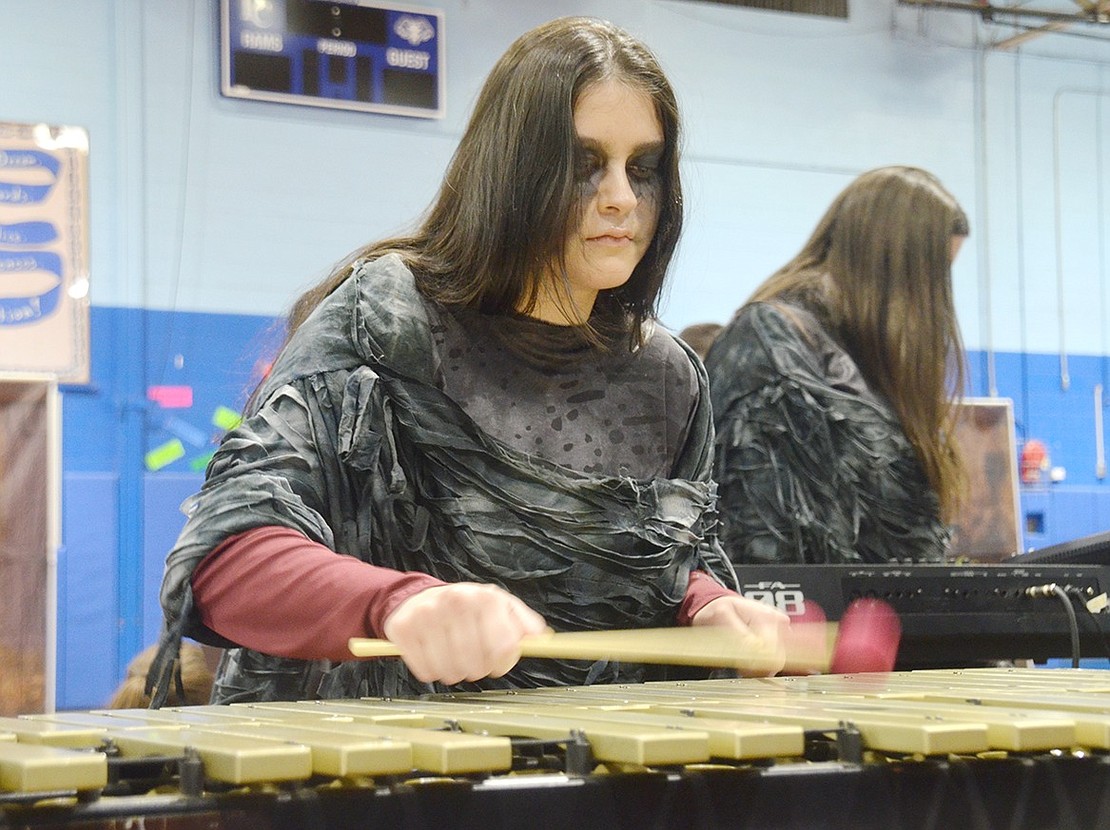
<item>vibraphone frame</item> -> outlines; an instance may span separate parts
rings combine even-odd
[[[1042,722],[1062,721],[1050,697],[1075,697],[1074,719],[1092,729],[1110,718],[1101,711],[1103,695],[1110,695],[1110,673],[1066,670],[974,671],[897,673],[886,687],[878,676],[775,679],[769,686],[801,691],[815,711],[823,706],[857,708],[830,729],[806,728],[804,752],[795,757],[636,766],[612,764],[587,771],[525,771],[514,774],[398,774],[362,782],[313,779],[247,787],[215,784],[196,777],[196,761],[183,756],[110,758],[114,781],[99,794],[0,793],[0,828],[64,827],[90,830],[136,828],[167,830],[317,828],[321,830],[423,828],[592,830],[596,828],[753,828],[863,828],[939,828],[1063,828],[1078,830],[1110,827],[1110,755],[1105,747],[1083,746],[1073,739],[1056,748],[1033,736]],[[923,702],[900,697],[897,683],[949,674],[965,684],[926,701],[939,723],[962,694],[968,707],[981,707],[984,718],[997,713],[1010,689],[1024,685],[1029,671],[1036,680],[1065,682],[1054,696],[1042,686],[1026,693],[1031,703],[1010,718],[1017,726],[1007,734],[1003,716],[984,749],[965,753],[881,753],[855,741],[857,720],[865,739],[874,723],[886,723],[885,706],[909,723]],[[565,698],[570,709],[575,701],[600,708],[606,695],[629,713],[641,694],[671,693],[679,710],[687,690],[696,698],[714,699],[711,681],[679,684],[536,691],[510,695],[457,696],[427,701],[428,705],[502,704],[491,713],[530,707],[529,699]],[[517,749],[550,757],[557,747],[576,744],[575,728],[561,741],[523,739]],[[173,790],[129,795],[127,779],[142,781],[144,776],[169,780]],[[1020,734],[1023,719],[1027,720],[1029,748],[1005,750],[995,746]],[[768,687],[768,681],[732,681],[737,692]],[[765,697],[767,704],[789,702],[788,695]],[[754,711],[762,707],[754,696],[744,706]],[[389,705],[419,707],[422,702],[396,701]],[[1089,681],[1094,692],[1075,691]],[[179,710],[200,713],[206,706]]]
[[[504,786],[495,781],[443,781],[401,784],[370,789],[323,789],[307,788],[191,797],[168,795],[105,797],[88,803],[53,807],[43,805],[0,813],[0,828],[64,827],[85,830],[308,830],[491,829],[550,830],[619,830],[719,828],[734,830],[808,830],[812,828],[855,830],[1042,828],[1049,830],[1093,830],[1110,826],[1110,769],[1105,758],[1066,759],[1038,756],[1022,759],[957,761],[944,760],[876,766],[827,762],[818,769],[707,769],[676,772],[656,771],[576,778],[555,775],[523,785]]]

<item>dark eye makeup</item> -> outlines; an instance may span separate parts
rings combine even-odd
[[[655,179],[658,175],[663,152],[662,148],[652,146],[647,150],[633,154],[625,166],[630,179],[639,182],[649,182]],[[604,154],[597,148],[580,144],[575,150],[575,175],[577,180],[581,182],[587,181],[604,168],[606,160]]]

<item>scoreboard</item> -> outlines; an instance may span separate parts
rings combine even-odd
[[[439,119],[444,116],[444,44],[442,11],[405,6],[318,0],[220,0],[221,93],[228,97]]]

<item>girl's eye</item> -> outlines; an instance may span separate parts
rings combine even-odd
[[[630,177],[639,181],[647,181],[653,179],[659,175],[659,169],[661,161],[660,154],[653,151],[652,153],[636,157],[630,160],[627,169]]]
[[[574,164],[576,170],[595,170],[603,163],[601,158],[594,150],[588,150],[583,146],[579,146],[574,154]]]
[[[576,156],[575,165],[575,170],[576,178],[583,180],[589,179],[601,166],[601,160],[596,154],[589,152],[581,152]]]

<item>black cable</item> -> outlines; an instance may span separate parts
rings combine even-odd
[[[1069,618],[1069,630],[1071,639],[1072,653],[1072,668],[1078,668],[1080,664],[1081,649],[1079,637],[1078,624],[1075,611],[1071,601],[1066,592],[1053,582],[1052,587],[1053,595],[1059,598]]]
[[[1078,668],[1081,654],[1078,626],[1076,615],[1072,602],[1067,593],[1055,583],[1050,583],[1027,588],[1025,592],[1028,596],[1035,598],[1042,597],[1054,596],[1060,600],[1069,619],[1069,629],[1071,641],[1072,658],[1072,668]]]
[[[1067,591],[1072,600],[1073,606],[1078,606],[1084,613],[1084,619],[1089,620],[1099,638],[1102,645],[1105,656],[1110,660],[1110,640],[1107,639],[1106,633],[1100,625],[1095,612],[1091,611],[1081,590],[1076,587],[1069,587]]]

